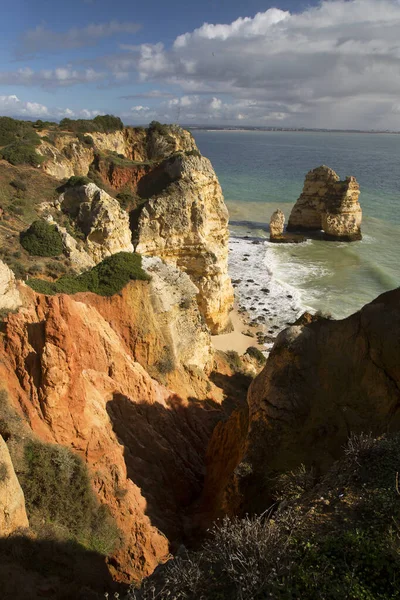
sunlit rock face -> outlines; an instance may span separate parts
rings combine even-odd
[[[209,160],[201,156],[191,156],[179,155],[164,161],[142,186],[142,193],[146,195],[146,185],[150,199],[143,205],[133,232],[136,252],[146,255],[160,256],[166,261],[174,264],[187,273],[198,289],[198,302],[200,310],[212,332],[219,333],[227,329],[230,323],[229,314],[233,304],[233,291],[228,272],[228,213],[218,180]]]
[[[355,177],[347,177],[345,181],[341,181],[338,175],[333,170],[326,166],[322,166],[309,172],[306,177],[302,193],[292,210],[286,231],[318,231],[323,230],[327,239],[343,241],[355,241],[361,239],[361,231],[362,211],[359,202],[360,189]]]
[[[70,188],[60,196],[58,205],[62,211],[68,213],[75,221],[79,227],[85,234],[85,249],[96,264],[108,256],[122,251],[133,252],[128,214],[121,209],[119,202],[93,183],[86,185]]]

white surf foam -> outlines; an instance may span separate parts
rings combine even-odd
[[[294,321],[303,311],[300,291],[294,286],[279,278],[279,269],[274,252],[273,244],[260,240],[244,239],[240,237],[230,237],[229,271],[235,288],[235,295],[239,304],[249,315],[251,320],[265,326],[267,333],[275,336],[281,330]]]

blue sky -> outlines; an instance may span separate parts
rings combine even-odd
[[[0,113],[33,118],[89,117],[106,112],[120,115],[126,123],[146,123],[153,119],[183,123],[356,128],[400,129],[400,0],[333,0],[311,1],[211,0],[128,1],[122,0],[14,0],[3,4],[0,28]]]

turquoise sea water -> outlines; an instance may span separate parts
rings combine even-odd
[[[374,134],[280,132],[194,131],[194,135],[201,152],[211,160],[221,183],[230,215],[231,243],[230,268],[232,278],[242,280],[235,288],[240,301],[256,317],[264,316],[268,322],[283,325],[289,316],[306,309],[321,310],[339,318],[347,316],[381,293],[400,285],[400,135]],[[342,177],[354,174],[361,186],[360,202],[363,212],[363,241],[351,243],[308,241],[304,244],[276,245],[267,243],[270,214],[279,206],[288,218],[292,207],[301,192],[306,172],[324,163],[333,169]]]

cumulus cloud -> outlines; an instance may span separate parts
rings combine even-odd
[[[400,48],[398,37],[400,26],[400,2],[396,0],[329,0],[309,8],[300,13],[293,13],[274,8],[252,17],[241,18],[229,24],[205,24],[196,30],[180,35],[168,49],[162,43],[144,44],[127,52],[125,70],[136,68],[142,82],[161,82],[180,86],[184,95],[209,94],[216,97],[230,98],[230,109],[223,104],[227,118],[243,120],[243,114],[251,122],[276,120],[283,124],[322,127],[399,127],[398,99],[400,91]],[[192,107],[183,106],[181,101],[181,119],[191,111]]]
[[[74,110],[67,108],[50,108],[40,103],[20,100],[17,95],[0,95],[0,114],[5,116],[20,117],[36,119],[60,119],[64,117],[75,118],[92,118],[101,112],[97,110],[84,109]]]
[[[60,32],[48,29],[43,25],[39,25],[34,29],[30,30],[23,34],[16,49],[16,53],[18,57],[30,56],[46,52],[55,52],[94,45],[101,39],[110,37],[124,33],[133,34],[137,32],[141,26],[133,22],[120,22],[117,20],[113,20],[107,23],[90,24],[83,28],[74,27],[64,32]]]

